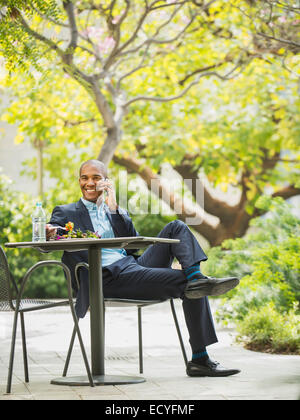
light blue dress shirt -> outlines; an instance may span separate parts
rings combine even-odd
[[[96,232],[103,238],[114,238],[115,236],[112,227],[108,218],[105,211],[103,202],[99,207],[94,203],[81,198],[89,213],[94,230]],[[116,249],[102,248],[102,266],[104,267],[109,265],[127,256],[125,249]]]

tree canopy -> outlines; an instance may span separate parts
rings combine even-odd
[[[8,73],[5,85],[17,99],[7,111],[6,118],[9,122],[19,122],[19,142],[25,134],[33,141],[42,141],[45,146],[45,165],[50,174],[65,179],[62,174],[77,163],[78,148],[82,148],[82,156],[95,156],[107,163],[112,159],[143,178],[150,188],[152,179],[158,181],[158,195],[166,197],[172,208],[176,208],[176,196],[160,182],[159,172],[162,164],[167,161],[185,179],[207,179],[214,186],[233,185],[240,191],[240,199],[234,207],[217,198],[204,186],[204,203],[206,212],[218,218],[219,222],[215,226],[205,221],[194,227],[213,244],[221,243],[224,238],[244,235],[251,218],[255,216],[254,202],[268,187],[271,194],[287,198],[299,193],[298,177],[299,101],[298,89],[299,45],[297,35],[299,27],[298,8],[291,2],[269,1],[163,1],[159,0],[134,2],[130,0],[25,2],[19,1],[2,2],[0,26],[0,46]],[[187,216],[198,212],[196,205],[189,208],[183,204],[180,216],[184,221]],[[196,197],[195,182],[191,187],[191,193]]]

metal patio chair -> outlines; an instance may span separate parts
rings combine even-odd
[[[104,298],[104,307],[129,307],[136,306],[138,310],[138,332],[139,354],[139,372],[143,374],[143,354],[142,331],[142,308],[148,306],[161,303],[167,300],[144,300],[132,299],[110,298]],[[185,365],[186,367],[188,362],[186,353],[177,317],[174,304],[174,301],[171,297],[169,300],[174,321]],[[74,328],[67,356],[63,373],[63,377],[67,375],[68,367],[72,352],[76,334],[76,330]],[[81,268],[89,269],[89,264],[82,262],[76,265],[75,270],[75,276],[78,288],[79,288],[78,270]]]
[[[72,292],[70,271],[66,265],[59,261],[51,260],[45,261],[41,261],[33,265],[26,273],[18,287],[10,271],[6,255],[0,245],[0,311],[14,311],[14,316],[9,364],[6,393],[11,393],[11,388],[14,359],[18,317],[20,315],[23,354],[25,382],[29,382],[29,376],[27,354],[24,313],[27,312],[51,308],[58,306],[62,306],[69,305],[70,307],[74,322],[74,331],[77,335],[80,343],[81,350],[89,380],[91,386],[94,386],[92,376],[79,327],[77,318],[74,307]],[[40,267],[51,266],[60,266],[63,270],[67,281],[68,291],[68,300],[54,301],[39,299],[22,299],[25,286],[32,273]]]

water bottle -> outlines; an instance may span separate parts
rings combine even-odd
[[[38,202],[40,203],[36,203],[36,207],[34,212],[32,215],[32,242],[42,242],[46,241],[46,214],[42,206],[42,203]]]

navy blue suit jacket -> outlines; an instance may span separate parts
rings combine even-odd
[[[62,261],[68,266],[71,272],[72,282],[73,289],[76,295],[76,313],[79,318],[83,318],[88,310],[89,304],[89,287],[87,270],[80,270],[80,288],[78,290],[75,278],[75,266],[80,262],[84,262],[88,263],[88,251],[80,251],[76,252],[63,252]],[[83,232],[90,231],[94,231],[94,229],[87,209],[80,199],[78,202],[65,205],[61,205],[54,208],[49,224],[58,225],[64,227],[67,222],[73,222],[75,231],[79,229]],[[113,214],[106,205],[105,210],[114,231],[115,237],[121,237],[138,236],[138,233],[135,229],[131,219],[127,212],[120,208]],[[122,269],[132,262],[132,258],[123,258],[108,266],[107,268],[113,277],[117,276]],[[127,255],[133,255],[137,250],[127,250]]]

